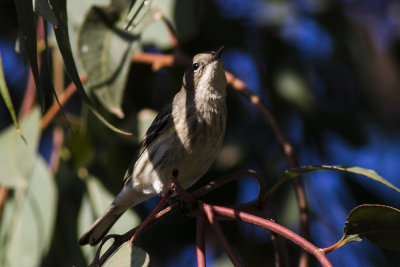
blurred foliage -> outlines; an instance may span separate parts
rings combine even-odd
[[[387,248],[397,247],[398,240],[394,239],[367,234],[365,228],[351,228],[353,220],[360,220],[374,229],[390,228],[393,235],[397,234],[398,210],[390,207],[359,205],[366,203],[381,203],[398,207],[398,193],[367,179],[352,179],[355,172],[387,184],[399,185],[400,135],[399,23],[400,5],[397,1],[325,0],[268,1],[262,0],[168,0],[34,1],[0,0],[0,51],[5,78],[0,77],[1,95],[8,105],[0,104],[0,189],[9,193],[0,202],[0,266],[85,266],[93,258],[95,248],[78,246],[77,239],[120,191],[124,172],[137,152],[139,140],[158,111],[181,87],[183,67],[175,66],[153,72],[151,65],[131,63],[131,54],[143,52],[168,54],[175,52],[169,31],[160,14],[173,24],[181,51],[188,56],[225,45],[223,59],[226,69],[233,73],[268,104],[296,150],[301,165],[343,165],[364,167],[343,172],[314,172],[303,176],[310,209],[310,230],[313,243],[322,248],[333,245],[339,238],[347,217],[345,236],[358,235]],[[230,89],[228,95],[228,123],[224,144],[213,166],[195,188],[234,170],[252,168],[263,174],[270,187],[287,168],[285,157],[270,127],[251,105]],[[191,266],[195,264],[195,221],[180,213],[163,220],[141,235],[133,248],[125,255],[140,258],[143,266],[151,259],[151,266]],[[10,103],[14,104],[15,115],[20,113],[29,74],[22,60],[31,62],[34,80],[47,113],[53,93],[47,82],[76,82],[81,98],[73,96],[64,107],[69,126],[61,116],[56,117],[48,129],[40,129],[41,113],[35,106],[26,118],[19,117],[26,145],[10,123],[18,121],[10,116]],[[273,248],[265,231],[228,221],[222,223],[225,233],[247,266],[272,265],[274,260]],[[348,245],[328,255],[334,266],[398,265],[400,258],[396,253],[363,242]],[[284,186],[269,201],[278,223],[293,229],[298,229],[298,209],[292,188]],[[244,179],[204,196],[206,201],[226,205],[251,199],[257,194],[258,187]],[[126,213],[113,229],[113,233],[122,233],[139,223],[159,201],[152,199]],[[49,22],[49,41],[52,57],[49,61],[42,52],[37,58],[37,41],[36,30],[37,14]],[[228,261],[212,232],[207,232],[207,264],[220,266]],[[110,131],[101,121],[113,128],[109,123],[134,134],[129,137]],[[291,264],[295,263],[298,249],[288,243]],[[88,82],[81,86],[79,75],[88,75]],[[63,55],[64,63],[55,60],[57,52]],[[56,66],[66,69],[62,75],[54,71]],[[374,169],[389,182],[366,169]],[[21,51],[21,57],[11,48],[15,46]],[[371,222],[374,216],[382,220]],[[306,171],[323,170],[315,167]],[[41,60],[43,66],[38,66],[37,59]],[[11,98],[6,97],[6,86]]]

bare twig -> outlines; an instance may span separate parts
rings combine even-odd
[[[31,68],[29,68],[29,73],[27,85],[24,97],[19,113],[19,118],[20,120],[24,118],[25,116],[29,114],[35,103],[36,96],[37,90]],[[37,38],[37,42],[38,42],[43,39],[43,35],[44,31],[43,26],[43,21],[41,17],[39,16],[37,21],[36,32]],[[41,59],[39,51],[37,57],[37,61],[39,72],[41,68]]]
[[[226,72],[227,81],[232,87],[243,95],[259,110],[262,115],[266,118],[278,139],[282,146],[285,155],[288,162],[289,168],[293,168],[298,167],[298,162],[293,149],[292,145],[288,141],[279,126],[274,117],[261,98],[248,89],[244,83],[240,79],[236,78],[233,74]],[[309,239],[308,206],[303,186],[300,177],[296,177],[293,181],[300,211],[300,231],[302,236]],[[302,253],[299,262],[299,266],[303,267],[308,266],[308,256],[306,253]],[[267,198],[263,200],[266,202]]]
[[[9,189],[4,186],[1,186],[0,184],[0,219],[1,217],[3,208],[6,201],[9,193]]]
[[[226,207],[216,206],[210,205],[215,214],[239,220],[259,226],[272,231],[290,240],[302,248],[306,251],[315,256],[315,257],[324,267],[328,267],[332,266],[330,262],[326,257],[322,249],[319,248],[314,245],[301,236],[286,228],[269,220],[264,219],[260,217]]]
[[[170,187],[171,189],[171,183],[170,183],[167,188],[167,189],[163,194],[162,198],[155,208],[153,210],[140,225],[132,236],[129,242],[131,245],[136,238],[148,225],[154,218],[158,212],[167,201],[170,196],[171,196],[171,192]]]
[[[196,228],[196,247],[197,263],[198,267],[204,267],[206,266],[205,255],[205,225],[206,227],[205,220],[205,215],[203,211],[199,210],[196,221],[197,221]]]
[[[230,245],[226,237],[223,232],[218,220],[215,220],[213,210],[213,206],[206,204],[201,201],[199,201],[199,205],[206,215],[208,220],[212,227],[219,240],[224,248],[229,258],[234,265],[235,266],[243,266],[240,262]]]
[[[66,103],[76,91],[77,89],[74,83],[72,81],[69,85],[59,97],[59,99],[60,105],[55,101],[54,102],[50,108],[45,114],[42,119],[40,123],[40,129],[43,130],[47,128],[47,127],[55,116],[60,110],[60,106],[64,106]],[[80,78],[82,83],[83,83],[87,80],[86,76],[81,76]]]

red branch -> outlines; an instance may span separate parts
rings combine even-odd
[[[40,123],[40,129],[43,130],[47,128],[47,127],[55,116],[60,110],[60,106],[64,106],[66,103],[76,91],[77,90],[76,86],[72,81],[69,85],[59,97],[59,99],[60,105],[55,101],[54,101],[52,105],[43,117]],[[80,78],[82,83],[86,82],[86,76],[81,76]]]
[[[206,215],[208,220],[212,227],[219,240],[224,248],[229,258],[234,265],[235,266],[243,266],[240,262],[230,245],[226,237],[223,232],[218,220],[215,220],[213,210],[213,206],[204,203],[198,200],[199,204],[199,205],[202,210]]]
[[[205,215],[203,211],[200,211],[198,215],[197,214],[196,235],[196,245],[197,263],[198,267],[206,267],[205,254]]]
[[[323,250],[317,247],[299,235],[288,229],[278,224],[266,219],[240,211],[225,207],[209,205],[211,207],[215,214],[227,217],[249,223],[259,226],[272,231],[290,240],[302,248],[306,251],[315,256],[318,261],[325,267],[331,267],[332,265],[324,253]]]

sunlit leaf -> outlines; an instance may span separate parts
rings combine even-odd
[[[318,171],[326,171],[331,170],[342,171],[361,175],[369,179],[379,182],[396,191],[400,193],[400,189],[393,185],[389,182],[380,176],[373,170],[352,166],[334,166],[323,165],[319,166],[306,166],[287,170],[279,177],[278,181],[269,191],[267,195],[268,199],[278,187],[287,181],[302,174]]]
[[[94,94],[109,111],[121,118],[124,116],[121,106],[130,63],[130,56],[132,52],[132,42],[138,39],[135,35],[130,34],[123,29],[125,13],[127,12],[130,2],[127,0],[120,0],[118,1],[113,1],[110,6],[93,6],[86,15],[85,20],[79,33],[78,46],[79,47],[78,54],[81,60],[82,65],[87,75],[88,79],[86,87],[90,95]]]
[[[1,54],[0,55],[0,93],[5,103],[13,121],[15,127],[20,136],[26,141],[23,136],[20,127],[14,108],[8,89],[6,84],[4,75],[3,71],[3,67],[2,63]]]
[[[51,242],[56,214],[57,198],[57,190],[52,176],[48,167],[42,158],[36,158],[35,165],[33,171],[26,179],[29,180],[29,187],[22,190],[7,202],[14,202],[4,208],[6,209],[13,206],[14,210],[7,212],[3,222],[1,230],[6,232],[1,234],[1,256],[2,266],[18,267],[23,266],[30,267],[39,266],[42,258],[48,251]]]
[[[366,238],[373,243],[381,247],[391,250],[400,251],[400,210],[389,206],[382,205],[364,204],[366,205],[361,205],[353,209],[348,216],[344,229],[344,236],[353,235],[358,235],[362,238]]]
[[[85,91],[81,82],[73,56],[70,44],[68,31],[68,27],[66,7],[66,0],[49,0],[52,7],[55,15],[58,21],[58,26],[53,25],[54,31],[59,48],[63,58],[66,69],[70,77],[76,85],[78,92],[83,100],[98,119],[109,128],[114,131],[123,134],[130,134],[119,129],[112,125],[96,110],[88,96]]]
[[[124,267],[142,267],[149,266],[150,258],[148,254],[143,250],[127,243],[125,243],[105,262],[104,266],[107,267],[117,266]]]
[[[26,143],[22,140],[15,130],[14,126],[10,126],[2,131],[0,135],[0,184],[7,187],[17,187],[26,186],[29,182],[27,179],[33,170],[35,163],[39,138],[39,130],[40,112],[38,108],[35,108],[21,123],[21,128],[24,133],[26,139]]]
[[[193,38],[197,33],[198,21],[196,16],[198,11],[195,1],[179,1],[179,8],[182,12],[176,13],[176,7],[178,1],[174,0],[153,0],[151,3],[151,11],[147,14],[149,22],[145,26],[141,35],[141,43],[154,45],[161,49],[168,49],[172,48],[173,44],[171,41],[170,33],[166,23],[159,19],[162,17],[166,18],[174,29],[177,29],[177,25],[179,22],[179,30],[177,33],[179,41],[183,43]]]
[[[108,192],[97,178],[89,176],[86,180],[88,195],[85,195],[81,206],[78,219],[79,223],[79,229],[78,233],[80,237],[84,232],[88,230],[91,225],[107,208],[111,203],[115,197],[109,191]],[[111,229],[109,233],[122,234],[135,227],[140,224],[140,217],[132,210],[128,210],[122,215]],[[95,251],[91,248],[86,248],[90,246],[82,246],[81,248],[88,263],[92,261]]]

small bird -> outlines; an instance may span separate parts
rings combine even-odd
[[[156,195],[163,193],[167,188],[173,172],[178,171],[178,182],[183,188],[187,188],[194,184],[210,167],[221,145],[226,127],[226,90],[227,82],[221,57],[223,46],[215,52],[197,54],[193,57],[192,64],[185,72],[181,89],[173,98],[171,102],[161,109],[144,136],[137,156],[128,169],[125,175],[123,188],[105,212],[97,219],[86,233],[79,240],[80,245],[90,244],[95,245],[103,238],[113,225],[126,210]]]

